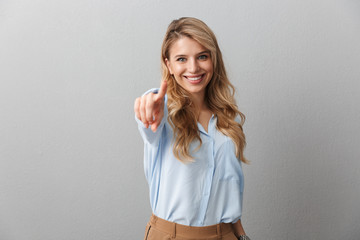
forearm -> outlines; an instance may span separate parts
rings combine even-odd
[[[234,234],[235,232],[236,237],[239,237],[241,235],[246,235],[242,225],[241,220],[238,220],[237,222],[233,224]]]

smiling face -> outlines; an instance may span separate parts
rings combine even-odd
[[[194,96],[203,98],[205,95],[205,90],[213,75],[213,65],[209,51],[196,41],[188,37],[182,37],[173,43],[169,50],[169,58],[166,58],[165,61],[169,71],[174,77],[177,83]]]

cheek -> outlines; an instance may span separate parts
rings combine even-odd
[[[209,73],[211,73],[212,75],[213,71],[213,66],[211,61],[207,61],[209,62],[205,62],[202,66],[203,69]]]
[[[206,70],[212,77],[213,73],[213,69],[212,64],[210,67],[209,65],[206,69]]]
[[[176,75],[182,75],[184,71],[184,68],[181,66],[174,66],[173,69],[174,72],[172,72]]]

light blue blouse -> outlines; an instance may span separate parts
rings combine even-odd
[[[172,129],[167,119],[168,113],[166,105],[167,99],[167,95],[165,95],[165,101],[164,116],[155,134],[150,128],[145,128],[142,122],[135,116],[139,130],[144,142],[144,169],[150,192],[150,202],[153,213],[157,216],[166,220],[189,226],[205,226],[217,224],[221,222],[230,222],[235,223],[241,218],[243,197],[244,181],[242,167],[242,163],[236,158],[235,151],[235,146],[231,139],[220,132],[216,129],[216,118],[213,114],[209,122],[207,133],[199,122],[198,125],[203,146],[196,152],[191,151],[195,161],[194,163],[184,164],[177,160],[173,154],[173,144],[172,146],[173,133]],[[198,141],[191,143],[190,150],[196,149],[199,143]],[[147,91],[144,95],[150,92],[156,92],[159,90],[154,88]]]

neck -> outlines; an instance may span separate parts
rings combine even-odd
[[[207,110],[208,110],[208,107],[206,103],[205,102],[205,92],[201,93],[200,95],[200,93],[195,95],[192,95],[192,100],[195,106],[195,108],[198,114],[202,111]]]

